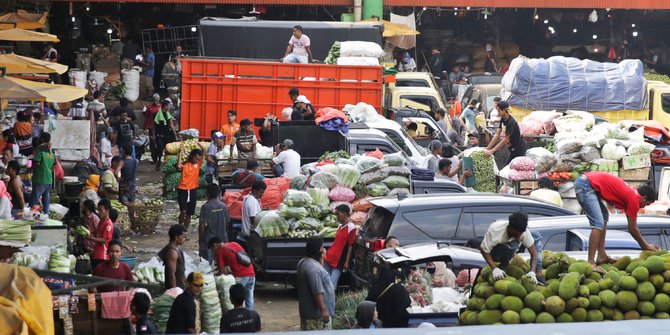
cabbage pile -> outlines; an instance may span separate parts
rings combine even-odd
[[[204,277],[205,284],[199,297],[201,309],[201,323],[202,331],[208,333],[220,333],[220,325],[222,314],[222,310],[218,291],[215,283],[215,279],[213,275],[205,274]]]

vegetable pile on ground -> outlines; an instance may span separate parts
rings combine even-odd
[[[670,319],[670,254],[665,250],[656,252],[648,251],[641,252],[638,258],[623,257],[613,264],[599,266],[606,272],[602,274],[595,272],[589,263],[572,259],[564,253],[553,253],[549,251],[543,251],[542,256],[545,276],[547,280],[547,286],[534,285],[524,276],[529,270],[529,264],[518,256],[514,258],[507,271],[507,278],[497,281],[493,281],[491,268],[487,267],[483,268],[470,297],[467,303],[467,310],[460,315],[460,323],[466,325],[480,325],[500,323],[510,324],[527,323],[579,322],[590,321],[648,319]]]
[[[158,284],[162,285],[165,281],[165,276],[164,271],[165,267],[160,259],[156,257],[152,257],[152,259],[147,262],[143,262],[137,265],[132,271],[133,276],[133,280],[144,283],[149,284]]]

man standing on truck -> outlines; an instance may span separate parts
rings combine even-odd
[[[540,234],[527,230],[528,217],[526,213],[518,211],[509,216],[508,222],[502,221],[497,221],[490,225],[481,244],[481,252],[485,260],[492,270],[493,279],[497,281],[507,276],[505,271],[521,245],[528,249],[531,256],[531,271],[525,275],[534,283],[543,282],[544,278],[542,272],[542,263],[541,259],[542,245]],[[495,262],[499,262],[498,266]]]
[[[313,62],[312,52],[310,47],[311,43],[309,37],[302,32],[303,28],[299,25],[294,26],[292,31],[292,35],[289,41],[284,57],[281,59],[283,63],[291,63],[306,64],[309,62]]]
[[[293,150],[294,143],[291,139],[286,139],[275,147],[274,155],[271,161],[273,173],[277,177],[283,177],[294,178],[300,174],[300,170],[301,156],[297,152]]]
[[[656,199],[656,194],[650,186],[642,185],[636,189],[628,185],[620,178],[605,172],[588,172],[580,176],[575,183],[575,189],[578,202],[584,210],[592,229],[589,237],[588,252],[588,262],[592,264],[595,271],[603,272],[598,265],[605,263],[612,263],[616,260],[607,256],[605,249],[605,239],[609,214],[605,202],[624,212],[627,218],[629,231],[643,250],[650,250],[655,251],[661,248],[657,245],[648,243],[641,234],[637,224],[637,216],[639,209],[653,203]],[[599,253],[596,260],[596,249]]]
[[[519,127],[513,116],[511,116],[509,109],[509,103],[502,101],[497,104],[497,109],[501,118],[501,123],[491,141],[488,145],[486,155],[490,156],[499,150],[504,146],[508,147],[510,153],[505,165],[509,164],[515,157],[525,156],[526,152],[526,144],[521,135]],[[501,137],[502,135],[502,140],[498,141]]]
[[[332,328],[331,317],[334,313],[335,305],[335,291],[328,273],[321,264],[322,257],[324,252],[323,241],[320,236],[314,236],[307,239],[306,246],[306,256],[301,259],[297,265],[297,275],[296,286],[299,303],[299,313],[301,321],[301,330],[326,330]]]
[[[246,165],[246,159],[251,158],[256,158],[256,148],[257,140],[253,129],[252,128],[252,122],[248,119],[243,119],[240,124],[240,129],[233,134],[231,143],[230,144],[230,149],[229,162],[232,163],[234,149],[236,146],[240,165]]]
[[[233,136],[239,129],[240,125],[236,123],[237,113],[235,110],[229,110],[227,114],[227,120],[228,122],[221,127],[221,133],[225,136],[224,141],[224,145],[228,145],[232,142]]]

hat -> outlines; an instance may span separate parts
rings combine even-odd
[[[310,101],[303,95],[299,95],[296,99],[295,103],[299,102],[306,103],[306,104],[310,104]]]
[[[170,98],[166,98],[162,101],[166,102],[170,102],[168,103],[173,104],[172,100]]]
[[[117,131],[113,128],[113,127],[109,127],[106,129],[106,133],[113,133]]]
[[[248,119],[244,118],[246,119],[243,119],[240,123],[241,126],[248,126],[252,124],[252,122]]]
[[[205,282],[202,273],[198,272],[193,272],[189,274],[187,278],[187,281],[195,285],[200,286],[204,285]]]
[[[508,105],[510,104],[505,101],[502,101],[497,103],[497,106],[502,110],[508,109],[510,106]]]
[[[479,135],[477,131],[471,131],[467,133],[467,137],[479,137]]]
[[[225,138],[225,135],[220,132],[215,132],[213,136],[214,139],[221,139]]]

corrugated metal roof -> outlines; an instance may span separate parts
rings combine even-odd
[[[579,0],[483,0],[424,0],[420,2],[413,0],[385,0],[383,5],[390,6],[417,6],[440,7],[481,7],[504,8],[582,8],[595,9],[599,8],[626,9],[670,9],[670,1],[666,0],[640,0],[636,1],[624,0],[593,0],[589,1]]]

